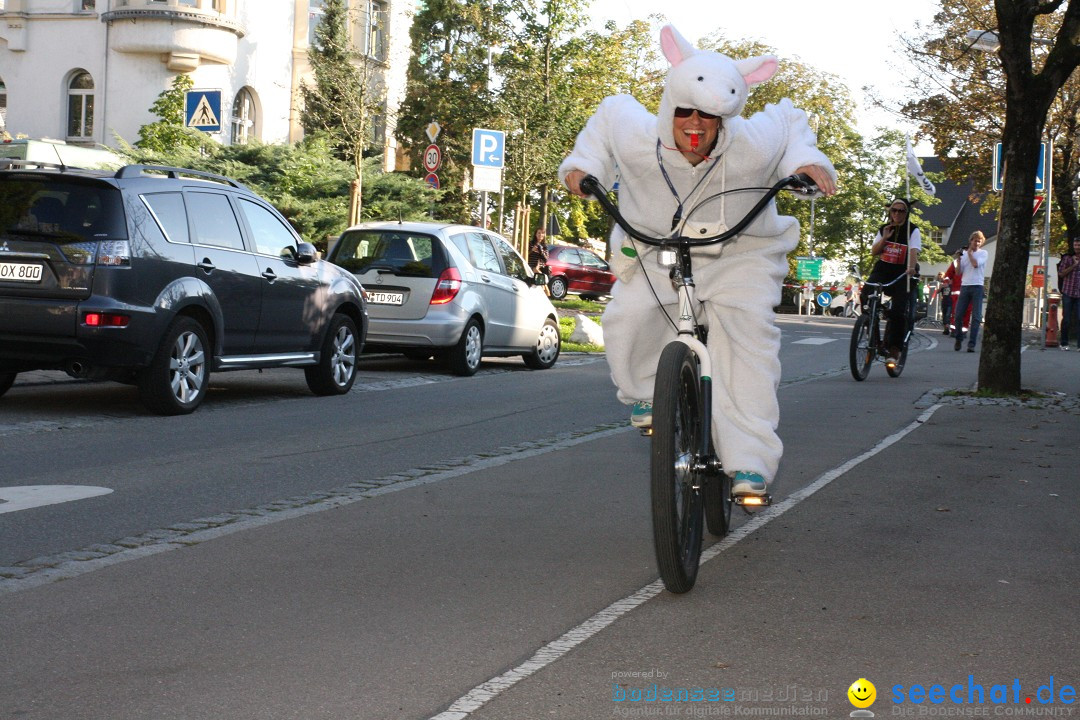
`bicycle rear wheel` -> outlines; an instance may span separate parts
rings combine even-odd
[[[908,344],[906,341],[902,347],[900,356],[894,366],[886,363],[886,370],[889,376],[895,378],[899,377],[903,371],[908,353]]]
[[[849,362],[852,376],[858,381],[864,381],[867,377],[876,352],[876,341],[871,338],[871,323],[872,313],[865,312],[856,320],[851,336],[849,352]]]
[[[701,476],[693,470],[702,445],[702,400],[697,362],[691,349],[681,342],[672,342],[665,347],[658,364],[653,402],[653,427],[651,457],[651,488],[654,546],[661,577],[666,588],[672,593],[685,593],[693,587],[698,570],[703,531],[703,498]]]

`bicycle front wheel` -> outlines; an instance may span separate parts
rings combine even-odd
[[[863,313],[856,321],[852,331],[849,352],[849,361],[851,373],[855,380],[862,381],[868,377],[870,368],[876,351],[875,344],[871,338],[871,313]]]
[[[664,348],[658,365],[653,402],[653,418],[651,460],[651,491],[654,545],[661,577],[666,588],[672,593],[685,593],[694,586],[698,570],[703,530],[702,478],[694,469],[703,438],[703,410],[698,365],[692,350],[682,342],[672,342]]]

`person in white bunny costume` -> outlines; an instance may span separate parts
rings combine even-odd
[[[696,204],[725,190],[768,186],[793,173],[807,173],[825,196],[835,193],[836,173],[831,162],[819,151],[805,114],[785,99],[748,118],[740,118],[750,86],[769,80],[777,69],[776,57],[766,56],[736,61],[716,52],[697,50],[670,25],[661,29],[661,47],[671,66],[656,117],[628,94],[605,98],[577,138],[573,149],[559,168],[559,177],[570,191],[584,198],[579,182],[591,174],[609,189],[618,183],[619,208],[630,224],[651,236],[714,235],[737,223],[761,197],[756,191],[726,194],[694,210]],[[722,464],[734,475],[733,494],[763,495],[777,471],[783,448],[777,433],[780,335],[773,309],[780,301],[788,254],[795,249],[800,235],[797,219],[779,215],[771,203],[737,239],[693,250],[696,293],[709,327],[708,346],[713,365],[713,440]],[[651,405],[656,369],[663,347],[676,336],[670,317],[677,317],[677,297],[667,270],[656,263],[653,249],[628,237],[616,225],[611,238],[613,268],[618,278],[602,320],[608,361],[620,401],[633,405],[631,423],[642,428],[651,425]]]

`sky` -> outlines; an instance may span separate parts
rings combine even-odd
[[[787,57],[796,57],[806,64],[837,76],[848,85],[857,104],[858,129],[866,136],[872,135],[876,126],[894,127],[910,134],[915,130],[886,113],[871,109],[860,89],[866,85],[874,86],[880,96],[896,99],[903,98],[904,75],[914,75],[914,71],[897,70],[903,59],[897,40],[899,34],[916,35],[915,23],[929,24],[939,6],[938,0],[907,0],[903,3],[884,0],[669,0],[664,4],[651,0],[593,0],[590,11],[597,28],[610,18],[622,26],[635,19],[647,19],[650,13],[661,13],[684,37],[693,42],[718,30],[731,40],[760,40],[775,48],[781,62]],[[928,143],[921,143],[915,147],[918,154],[927,155],[933,153]]]

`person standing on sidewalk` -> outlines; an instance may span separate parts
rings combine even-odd
[[[1076,336],[1080,347],[1080,272],[1076,272],[1080,264],[1080,237],[1073,240],[1070,248],[1062,257],[1058,265],[1058,280],[1061,292],[1062,316],[1060,339],[1059,347],[1063,350],[1069,350],[1069,334],[1071,330]]]
[[[982,308],[984,297],[985,265],[988,259],[988,251],[981,249],[986,239],[981,231],[974,231],[969,238],[969,244],[957,263],[957,269],[962,275],[959,298],[954,309],[956,321],[954,351],[960,351],[964,337],[963,319],[970,305],[972,309],[968,345],[968,352],[974,352],[982,319]]]

